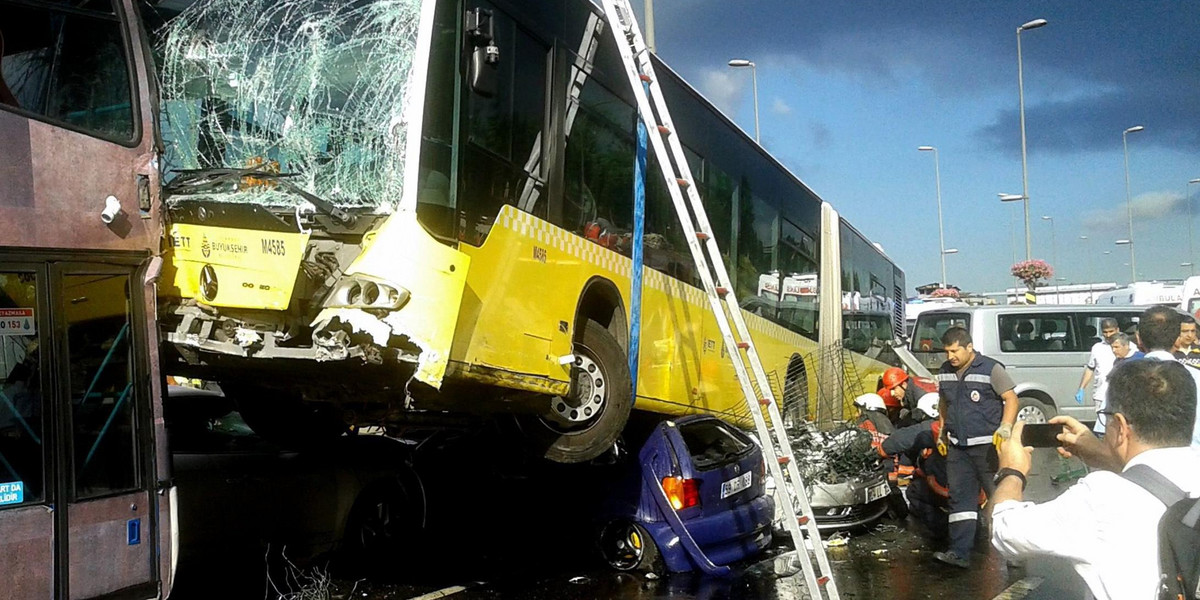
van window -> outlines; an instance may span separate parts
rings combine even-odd
[[[1084,347],[1074,329],[1074,314],[1012,314],[999,316],[999,328],[1002,352],[1075,352],[1088,350],[1090,346]]]
[[[1118,328],[1122,332],[1132,336],[1136,333],[1140,312],[1105,313],[1101,312],[1089,312],[1087,313],[1076,313],[1076,318],[1080,326],[1081,345],[1086,349],[1090,349],[1092,345],[1101,341],[1101,329],[1100,322],[1106,318],[1115,318],[1118,322]]]
[[[940,352],[944,350],[940,337],[951,327],[959,326],[970,330],[970,315],[963,313],[926,313],[919,316],[911,344],[912,352]]]

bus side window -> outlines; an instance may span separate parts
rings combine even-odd
[[[0,326],[0,509],[41,501],[44,497],[44,452],[43,403],[40,385],[40,357],[37,326],[34,317],[37,304],[36,277],[30,273],[0,272],[0,308],[8,310]]]
[[[89,2],[83,9],[71,8],[69,12],[60,12],[46,5],[20,5],[0,2],[0,24],[3,46],[0,61],[0,78],[6,85],[11,98],[0,105],[13,106],[79,130],[116,141],[130,141],[135,132],[130,71],[118,18],[112,4],[105,2]]]
[[[470,92],[466,99],[467,139],[460,168],[461,184],[458,194],[459,223],[458,228],[459,239],[473,245],[482,244],[502,205],[510,204],[544,218],[547,213],[544,167],[541,162],[542,150],[548,48],[526,32],[507,15],[487,3],[479,3],[480,7],[492,10],[493,43],[499,48],[495,93],[490,96]]]

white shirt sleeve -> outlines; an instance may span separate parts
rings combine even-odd
[[[1089,560],[1089,556],[1098,547],[1103,547],[1096,535],[1093,519],[1099,507],[1095,506],[1095,492],[1082,481],[1070,488],[1054,500],[1039,504],[1029,502],[1007,501],[996,505],[993,512],[992,545],[1009,559],[1028,554],[1050,554],[1081,562]]]
[[[1093,348],[1089,355],[1089,360],[1085,366],[1089,369],[1094,371],[1098,366],[1098,359],[1096,355],[1095,349]]]

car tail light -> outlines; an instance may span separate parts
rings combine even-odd
[[[662,478],[662,487],[674,509],[680,510],[700,505],[699,492],[699,479],[685,479],[674,476]]]

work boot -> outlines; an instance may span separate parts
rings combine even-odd
[[[933,557],[939,562],[960,568],[965,569],[969,568],[970,564],[969,558],[960,557],[954,551],[948,551],[944,552],[936,552]]]

